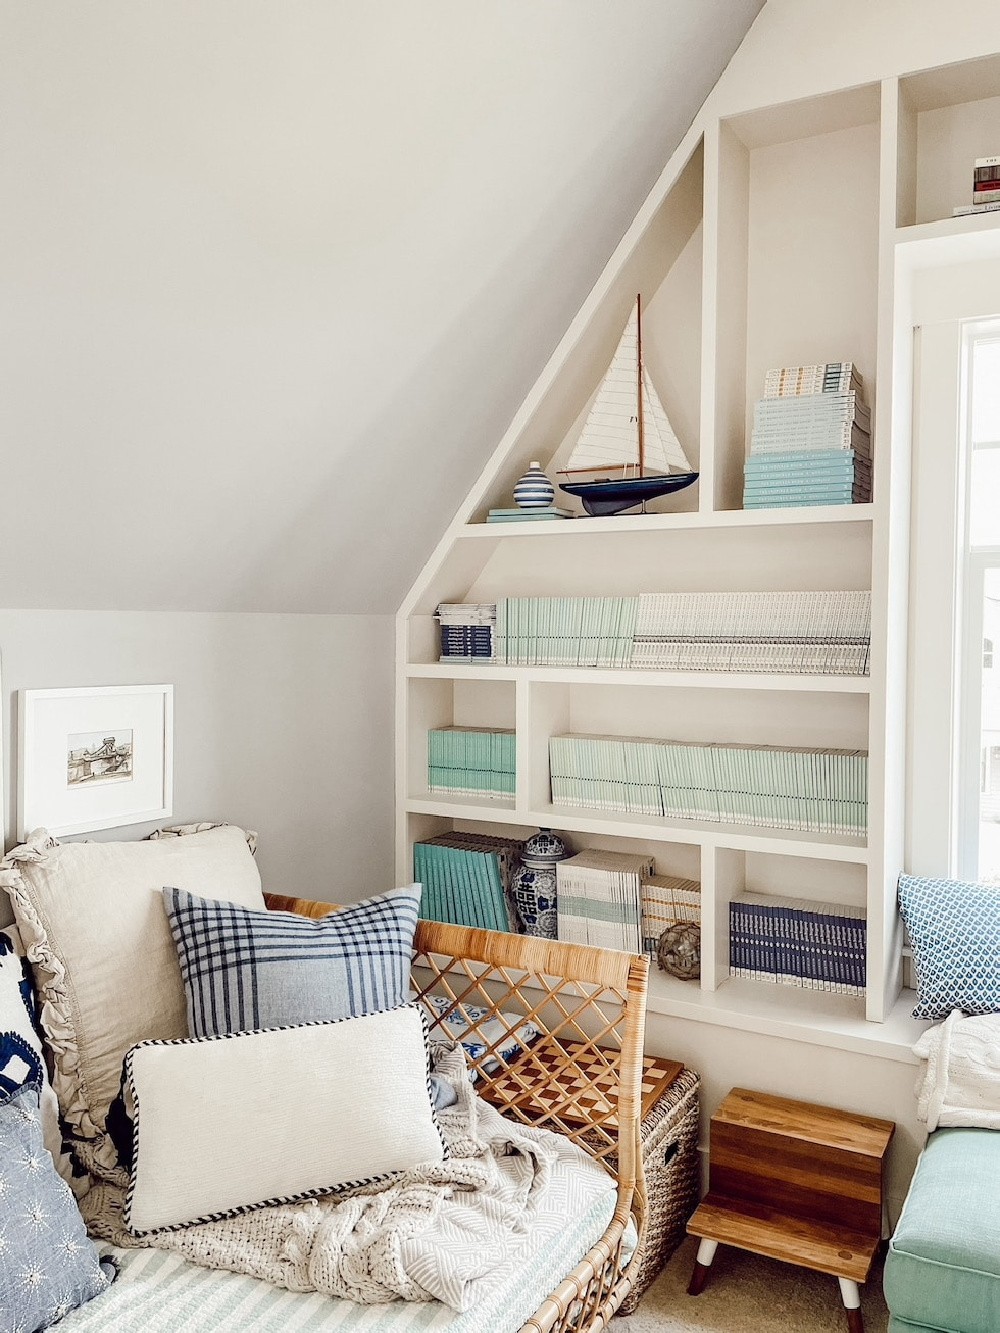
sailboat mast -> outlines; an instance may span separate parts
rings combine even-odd
[[[641,295],[637,293],[637,403],[638,425],[638,454],[639,476],[644,477],[644,457],[643,390],[641,332]]]

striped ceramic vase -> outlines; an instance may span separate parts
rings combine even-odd
[[[525,509],[545,509],[551,506],[555,496],[554,487],[537,461],[532,461],[527,472],[519,479],[514,488],[513,495],[516,506]]]

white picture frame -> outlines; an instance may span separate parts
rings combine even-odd
[[[173,814],[173,685],[149,685],[25,690],[18,691],[18,835],[22,841],[39,826],[58,837],[162,819]]]

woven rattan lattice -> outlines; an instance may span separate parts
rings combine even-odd
[[[429,1022],[446,1034],[449,1015],[460,1014],[469,1031],[462,1041],[478,1038],[484,1049],[469,1061],[478,1069],[480,1091],[511,1117],[565,1134],[603,1164],[618,1182],[616,1212],[600,1240],[523,1327],[524,1333],[595,1333],[605,1327],[631,1287],[622,1248],[630,1218],[641,1233],[646,1211],[639,1133],[643,1084],[642,1054],[648,959],[625,953],[420,920],[415,939],[413,982],[417,997],[439,996]],[[502,1014],[532,1025],[540,1035],[523,1049],[505,1056],[506,1041],[488,1024]],[[329,905],[268,894],[268,907],[318,918],[336,909]],[[511,1024],[506,1018],[501,1026],[508,1037]]]

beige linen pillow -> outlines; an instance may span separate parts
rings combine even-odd
[[[264,908],[260,879],[250,846],[255,837],[234,826],[198,826],[181,836],[160,836],[148,841],[59,843],[40,829],[6,857],[0,870],[0,885],[7,890],[35,980],[43,1029],[54,1058],[53,1085],[76,1154],[87,1169],[102,1176],[114,1171],[118,1160],[104,1129],[108,1107],[118,1092],[123,1056],[142,1040],[187,1037],[186,997],[162,899],[164,884],[254,908]]]
[[[425,1022],[417,1006],[410,1005],[356,1018],[137,1046],[126,1056],[123,1086],[126,1110],[133,1120],[133,1161],[125,1211],[126,1224],[137,1237],[246,1212],[273,1203],[287,1203],[391,1178],[418,1165],[441,1162],[446,1154],[430,1096]]]

